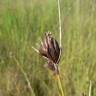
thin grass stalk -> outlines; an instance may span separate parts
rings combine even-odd
[[[89,88],[89,95],[87,96],[91,96],[92,86],[92,81],[90,79]]]
[[[58,85],[59,90],[60,92],[59,96],[64,96],[63,88],[62,85],[60,77],[59,73],[58,75],[57,73],[56,77]]]
[[[14,59],[17,65],[21,71],[24,76],[26,81],[28,85],[28,87],[31,93],[31,96],[34,96],[35,96],[35,95],[32,88],[31,85],[31,84],[28,78],[26,73],[22,67],[19,63],[17,59],[15,57],[12,59]],[[34,94],[34,95],[33,95],[33,94]]]
[[[60,38],[60,49],[62,46],[62,35],[61,22],[61,15],[60,4],[60,0],[58,0],[58,15],[59,19],[58,17],[59,21],[59,26]]]
[[[61,15],[60,4],[60,0],[58,0],[58,15],[59,19],[58,17],[59,21],[59,34],[60,38],[59,36],[60,40],[60,49],[62,46],[62,33],[61,20]],[[59,96],[60,94],[60,96],[64,96],[64,93],[61,81],[60,76],[60,74],[58,74],[56,75],[57,79],[58,85],[60,92]]]

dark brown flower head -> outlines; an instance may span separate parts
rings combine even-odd
[[[55,38],[53,38],[51,33],[47,32],[46,34],[45,32],[45,36],[41,43],[41,45],[39,51],[42,56],[46,58],[47,58],[47,63],[48,69],[49,67],[52,71],[57,72],[58,70],[58,66],[57,65],[59,61],[60,57],[60,51],[61,51],[58,43]]]

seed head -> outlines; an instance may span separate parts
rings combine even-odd
[[[45,35],[42,41],[41,42],[40,49],[39,47],[39,52],[41,55],[42,56],[46,58],[47,58],[47,66],[48,68],[56,73],[59,73],[58,69],[58,65],[60,57],[60,55],[61,51],[58,43],[56,39],[51,36],[53,35],[49,32],[45,33]]]

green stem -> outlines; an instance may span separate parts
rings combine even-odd
[[[62,84],[60,78],[60,76],[58,75],[56,75],[58,84],[58,87],[60,91],[61,95],[59,96],[64,96],[64,94]]]

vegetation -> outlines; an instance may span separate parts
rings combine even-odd
[[[51,72],[45,68],[44,67],[45,62],[32,48],[32,46],[38,48],[41,38],[44,34],[45,32],[50,31],[51,31],[53,36],[59,41],[59,34],[58,13],[57,0],[0,0],[0,96],[58,96],[59,92],[56,82],[54,82],[54,78],[53,74],[49,73]],[[92,83],[92,89],[91,96],[96,96],[96,41],[96,4],[95,0],[60,0],[61,8],[62,31],[62,54],[61,59],[59,64],[61,80],[65,96],[83,96],[84,93],[88,96],[89,93],[90,79]]]

